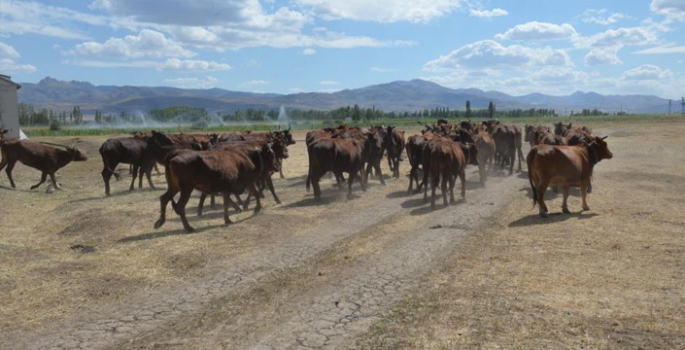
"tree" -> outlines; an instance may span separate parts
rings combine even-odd
[[[488,113],[489,119],[494,119],[495,110],[495,106],[493,102],[491,100],[488,107]]]
[[[471,110],[471,105],[470,100],[467,100],[466,103],[466,108],[465,117],[466,119],[470,119],[472,115]]]
[[[352,114],[351,116],[353,121],[359,121],[361,118],[361,110],[360,108],[356,103],[352,109]]]

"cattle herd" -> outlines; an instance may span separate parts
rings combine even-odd
[[[585,194],[591,191],[591,179],[594,165],[603,159],[613,158],[603,137],[593,136],[591,128],[555,123],[554,127],[526,125],[523,130],[514,125],[505,125],[496,120],[487,120],[478,124],[468,120],[456,124],[440,118],[434,125],[425,125],[421,133],[405,138],[405,133],[392,126],[374,126],[367,129],[342,125],[334,128],[325,128],[308,132],[305,140],[309,164],[306,180],[306,190],[313,188],[315,200],[321,200],[320,180],[328,173],[332,173],[341,189],[347,175],[347,197],[351,197],[355,178],[365,192],[370,175],[385,184],[380,164],[385,154],[393,178],[400,178],[400,166],[404,150],[410,166],[408,192],[420,191],[423,186],[424,202],[428,201],[428,187],[431,187],[431,208],[435,208],[436,188],[440,186],[444,206],[454,202],[454,187],[458,177],[461,187],[461,197],[465,198],[465,170],[468,165],[478,166],[481,186],[485,186],[488,175],[494,166],[508,167],[508,174],[512,174],[518,155],[518,171],[521,171],[523,141],[529,142],[531,149],[526,158],[529,180],[533,195],[533,205],[538,205],[540,215],[546,218],[548,210],[543,198],[549,185],[563,188],[563,212],[568,214],[567,200],[570,186],[580,187],[583,210],[589,210]],[[280,203],[270,177],[277,171],[282,175],[282,162],[288,158],[288,146],[295,144],[290,129],[279,130],[267,132],[235,132],[219,134],[173,134],[155,131],[137,132],[130,136],[105,140],[99,150],[103,164],[102,176],[106,195],[111,195],[110,178],[121,178],[115,169],[119,163],[129,164],[132,177],[129,189],[133,191],[136,178],[141,189],[144,175],[152,189],[151,173],[158,163],[164,166],[167,190],[160,198],[160,216],[153,226],[158,229],[165,223],[167,206],[170,201],[172,208],[180,217],[186,231],[193,231],[186,218],[186,205],[194,189],[202,193],[197,215],[202,215],[202,206],[207,195],[219,194],[223,197],[224,223],[229,224],[228,206],[240,211],[248,209],[252,197],[256,201],[255,212],[260,210],[263,189],[268,188],[276,203]],[[41,181],[30,189],[41,186],[49,175],[54,188],[59,189],[54,173],[72,161],[84,161],[88,158],[75,147],[67,147],[25,140],[4,140],[7,131],[0,127],[1,170],[5,167],[11,186],[15,187],[11,173],[17,161],[41,171]],[[240,196],[245,192],[249,195],[243,200]]]

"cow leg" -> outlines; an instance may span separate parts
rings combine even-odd
[[[509,175],[512,175],[513,173],[514,164],[515,158],[515,153],[512,152],[507,158],[509,161],[510,159],[510,170]]]
[[[215,199],[215,194],[212,193],[210,196],[210,206],[213,210],[214,209],[216,204]]]
[[[253,182],[252,182],[247,185],[247,189],[250,194],[255,197],[256,202],[256,206],[254,212],[257,213],[262,209],[260,197],[259,196]]]
[[[380,165],[380,162],[374,166],[379,177],[380,177],[380,181],[382,185],[386,185]]]
[[[202,216],[203,212],[203,208],[205,199],[206,199],[207,195],[206,193],[202,192],[200,196],[200,199],[198,205],[197,212],[197,216]]]
[[[138,171],[138,165],[133,165],[132,178],[131,184],[130,185],[130,189],[128,190],[132,191],[134,190],[134,186],[136,178]]]
[[[452,176],[447,174],[447,172],[443,173],[443,178],[441,184],[441,190],[443,198],[443,203],[446,208],[448,205],[447,194],[448,188],[448,184],[453,181]],[[450,203],[454,203],[453,194]]]
[[[235,193],[234,194],[234,195],[236,199],[235,204],[236,202],[238,206],[239,204],[239,206],[244,204],[244,202],[241,198],[239,194]]]
[[[352,189],[353,181],[357,174],[356,172],[353,172],[349,174],[348,183],[348,190],[347,199],[352,199]],[[363,183],[362,180],[363,179],[360,179],[360,183]]]
[[[389,169],[394,173],[393,160],[389,153],[388,155],[387,153],[387,160]]]
[[[46,181],[47,177],[47,173],[45,172],[43,172],[41,176],[41,178],[40,182],[30,187],[31,190],[33,190],[37,188]]]
[[[16,163],[16,160],[12,159],[11,159],[5,164],[7,164],[6,173],[11,184],[12,188],[16,188],[15,184],[12,177],[12,171]]]
[[[586,199],[587,193],[587,188],[590,184],[590,180],[587,180],[587,182],[582,182],[580,187],[582,202],[582,209],[586,211],[587,211],[591,210],[587,203]]]
[[[427,198],[428,182],[428,178],[429,174],[427,169],[424,168],[424,172],[423,181],[421,185],[420,186],[425,186],[424,189],[424,196],[423,201],[425,204],[428,200]],[[420,187],[419,188],[420,191]]]
[[[461,183],[461,196],[463,200],[465,198],[466,188],[465,182],[466,184],[465,177],[465,170],[466,169],[462,168],[459,174],[459,176]]]
[[[155,167],[156,169],[156,163],[152,165],[154,166],[147,166],[143,167],[141,165],[141,173],[143,172],[143,168],[145,168],[145,170],[144,171],[149,185],[151,189],[155,189],[155,187],[151,179],[151,177],[152,167]],[[141,186],[142,184],[142,173],[140,176]]]
[[[570,212],[567,205],[567,199],[569,195],[569,186],[562,186],[563,192],[562,212],[570,215]]]
[[[178,191],[174,189],[170,183],[168,190],[160,197],[160,203],[161,207],[160,216],[154,225],[154,228],[157,229],[162,226],[165,222],[166,217],[165,216],[166,212],[166,208],[169,202]]]
[[[548,187],[548,183],[539,183],[537,187],[537,194],[538,198],[537,198],[539,206],[539,213],[541,217],[546,218],[548,210],[546,205],[544,201],[544,196],[546,191]]]
[[[161,175],[161,172],[160,172],[156,163],[157,162],[153,163],[154,171],[155,169],[156,173],[158,176]]]
[[[109,182],[113,174],[118,181],[120,177],[121,176],[112,170],[117,168],[115,167],[119,164],[118,163],[106,164],[108,163],[103,160],[103,161],[104,165],[101,173],[103,180],[105,184],[105,191],[107,196],[111,195],[110,194],[110,186]]]
[[[229,217],[228,209],[229,203],[232,203],[232,207],[237,205],[230,199],[230,195],[228,192],[224,192],[223,194],[222,192],[223,198],[224,219],[225,226],[226,225],[228,225],[232,223]]]
[[[435,209],[435,196],[437,181],[439,181],[439,177],[437,180],[435,177],[436,176],[432,176],[430,180],[431,192],[431,209]],[[427,189],[427,185],[426,188],[426,189],[424,193],[426,193]]]
[[[239,204],[229,198],[229,203],[234,210],[239,213],[242,212],[242,208],[240,208]],[[234,195],[237,199],[239,203],[242,203],[242,199],[241,201],[240,198],[237,194],[234,194]]]
[[[592,193],[592,187],[591,180],[589,180],[587,189],[587,193]]]
[[[522,159],[524,159],[523,153],[521,148],[519,147],[517,147],[518,161],[518,172],[521,172],[522,170]]]
[[[306,182],[306,192],[308,193],[310,192],[311,182],[311,177],[310,173],[311,173],[310,171],[307,175]]]
[[[55,189],[55,190],[59,190],[62,188],[58,184],[55,177],[54,172],[50,173],[49,172],[50,179],[51,177],[51,182],[52,182]]]
[[[409,186],[407,191],[410,195],[412,193],[413,185],[412,187],[414,178],[416,175],[416,171],[415,167],[412,167],[410,170],[409,180],[410,180]],[[417,186],[418,184],[418,179],[417,181]]]
[[[316,200],[320,200],[321,198],[321,190],[319,184],[319,178],[314,177],[312,178],[311,179],[311,183],[313,188],[314,194],[314,196]]]
[[[266,176],[265,179],[266,186],[267,186],[271,193],[274,199],[277,204],[281,204],[281,202],[278,196],[276,195],[271,177],[270,176]]]
[[[193,189],[191,188],[187,189],[183,188],[180,195],[179,199],[177,203],[172,202],[172,206],[175,212],[180,216],[185,230],[189,233],[194,232],[194,229],[190,226],[186,217],[186,213],[185,208],[190,198]]]

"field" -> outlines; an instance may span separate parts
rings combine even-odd
[[[478,185],[475,169],[469,169],[466,198],[455,205],[431,211],[420,195],[406,195],[408,179],[387,180],[387,187],[372,178],[367,193],[356,186],[350,201],[326,179],[321,204],[303,189],[307,163],[303,131],[298,131],[284,168],[285,179],[273,178],[283,204],[277,206],[267,193],[262,213],[230,213],[235,224],[224,227],[220,208],[207,209],[204,216],[188,215],[195,234],[187,235],[173,212],[160,230],[153,229],[165,183],[163,176],[152,176],[157,188],[128,191],[130,176],[112,184],[113,196],[105,198],[98,147],[108,137],[97,132],[49,134],[35,139],[77,146],[87,152],[90,161],[71,164],[57,173],[64,189],[46,195],[45,186],[31,192],[27,189],[41,177],[37,171],[18,164],[13,173],[18,190],[12,190],[4,172],[0,176],[0,348],[15,349],[381,349],[578,349],[685,349],[685,192],[681,188],[685,177],[685,121],[665,116],[576,120],[605,135],[615,158],[597,164],[592,194],[587,198],[592,211],[581,213],[578,191],[573,191],[568,205],[573,214],[561,215],[561,198],[549,192],[550,218],[541,220],[532,206],[524,161],[523,172],[510,176],[497,169],[484,189]],[[198,199],[195,195],[187,208],[193,213]],[[409,136],[419,125],[406,125]],[[401,173],[409,171],[405,160]]]

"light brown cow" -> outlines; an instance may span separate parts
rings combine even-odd
[[[590,143],[573,146],[562,146],[538,145],[532,148],[526,159],[529,171],[529,180],[533,194],[533,205],[539,204],[539,213],[542,218],[547,217],[548,209],[544,201],[544,196],[548,186],[553,185],[563,186],[563,197],[562,212],[570,213],[567,206],[567,201],[570,186],[580,187],[583,210],[590,210],[586,200],[587,189],[590,183],[594,167],[600,160],[613,158],[605,141],[606,137],[594,137]]]

